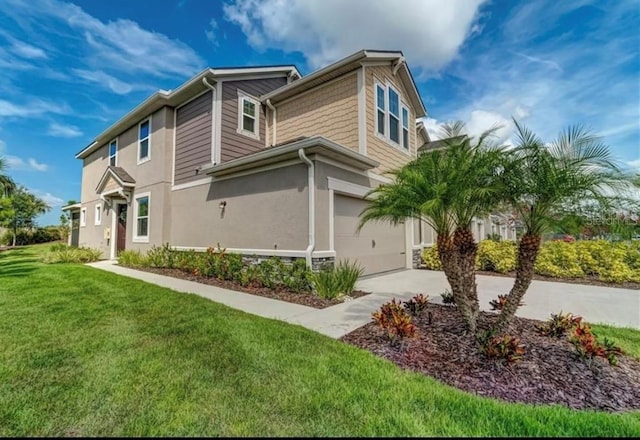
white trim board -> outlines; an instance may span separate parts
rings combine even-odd
[[[176,191],[190,188],[203,185],[209,184],[213,181],[213,177],[205,177],[207,178],[199,179],[194,181],[176,185],[172,185],[171,189],[172,191]]]
[[[329,189],[339,193],[362,198],[371,190],[371,188],[338,179],[331,177],[327,177]]]
[[[303,250],[298,250],[254,249],[232,248],[223,248],[228,252],[241,254],[249,256],[255,255],[260,256],[296,257],[302,258],[306,258],[306,252]],[[171,246],[171,249],[178,251],[187,251],[192,250],[198,252],[204,252],[208,250],[208,247],[182,246]],[[329,258],[337,256],[334,251],[314,251],[312,254],[312,258]]]

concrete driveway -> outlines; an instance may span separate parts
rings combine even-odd
[[[371,313],[378,309],[381,304],[394,298],[407,299],[418,293],[428,294],[434,302],[441,302],[440,294],[449,286],[442,272],[422,270],[406,270],[363,279],[358,282],[357,288],[373,293],[364,297],[325,309],[302,314],[288,319],[286,321],[300,324],[332,337],[339,337],[371,321]],[[524,299],[525,305],[518,309],[517,316],[545,320],[552,313],[563,311],[582,316],[588,321],[594,323],[605,323],[625,327],[640,328],[640,291],[636,290],[542,281],[533,281]],[[508,294],[514,279],[505,277],[479,275],[477,279],[480,304],[482,310],[490,310],[489,301],[496,298],[498,294]]]

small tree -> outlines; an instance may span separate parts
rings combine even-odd
[[[2,216],[2,221],[3,225],[11,230],[13,234],[13,240],[12,245],[15,246],[18,230],[35,226],[35,218],[49,211],[50,207],[41,199],[37,197],[22,186],[18,186],[17,188],[9,198],[8,207],[4,212]]]

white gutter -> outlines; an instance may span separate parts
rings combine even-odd
[[[303,147],[298,150],[299,158],[308,165],[308,184],[309,202],[308,212],[309,224],[308,245],[305,251],[307,267],[312,268],[312,253],[315,247],[315,171],[313,162],[305,155]]]
[[[276,109],[272,104],[270,99],[267,99],[266,102],[267,107],[272,111],[272,128],[273,132],[272,137],[272,145],[276,145],[276,123],[277,125],[276,119],[277,121],[276,114]]]

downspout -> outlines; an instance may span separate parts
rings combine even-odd
[[[276,145],[276,109],[272,104],[269,98],[268,100],[267,98],[266,103],[267,107],[272,111],[272,145]]]
[[[214,125],[214,120],[216,116],[215,107],[214,103],[216,102],[216,87],[208,82],[207,78],[203,76],[202,80],[203,84],[212,91],[212,96],[211,129],[212,129],[211,134],[211,162],[215,164],[216,157],[215,146],[215,135],[214,131],[215,129]],[[199,173],[199,170],[196,172]]]
[[[308,200],[309,205],[308,214],[309,222],[308,245],[305,251],[306,261],[307,265],[311,270],[312,266],[312,253],[315,247],[315,171],[313,162],[306,156],[303,147],[298,150],[299,158],[308,165]]]

